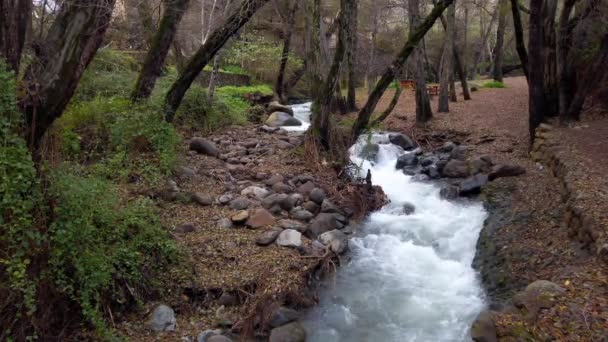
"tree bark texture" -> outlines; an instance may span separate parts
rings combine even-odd
[[[212,73],[211,73],[207,91],[207,95],[210,102],[213,101],[215,91],[216,87],[218,74],[220,69],[219,65],[221,56],[221,52],[217,51],[219,52],[214,56],[213,60],[213,64]],[[229,13],[229,11],[231,4],[231,0],[226,0],[224,6],[222,19],[226,18]],[[210,20],[211,23],[211,17]]]
[[[535,133],[536,129],[544,119],[546,108],[544,86],[544,61],[543,54],[544,44],[542,24],[542,14],[543,0],[530,0],[529,39],[528,45],[529,81],[529,127],[530,147],[534,141]]]
[[[186,92],[203,69],[230,38],[233,35],[264,5],[269,1],[267,0],[245,0],[241,4],[225,22],[222,26],[213,31],[213,32],[206,41],[189,61],[184,70],[172,85],[165,98],[165,119],[169,122],[171,122],[184,97]]]
[[[356,101],[356,74],[358,38],[357,34],[358,30],[358,8],[357,1],[350,1],[351,8],[349,18],[346,56],[347,64],[348,81],[347,100],[347,106],[348,110],[357,110]]]
[[[544,58],[544,85],[546,109],[545,116],[553,117],[558,115],[559,111],[559,84],[557,70],[557,42],[555,26],[555,20],[557,8],[557,0],[544,0],[542,11],[542,29],[544,41],[543,60]]]
[[[415,91],[416,116],[415,121],[417,125],[421,125],[431,120],[433,115],[429,97],[427,91],[426,76],[424,64],[425,62],[423,54],[423,46],[417,46],[411,56],[414,67],[414,75],[416,84]],[[419,0],[408,0],[409,22],[409,26],[411,30],[412,35],[414,28],[419,26],[421,20],[420,15],[420,7]],[[398,93],[395,94],[396,97],[401,95],[401,89],[400,87]]]
[[[44,42],[37,51],[35,59],[26,70],[22,85],[20,104],[21,109],[24,114],[27,127],[26,138],[35,156],[39,150],[41,138],[54,121],[60,117],[71,98],[85,69],[89,65],[102,42],[105,33],[109,25],[115,2],[114,0],[74,0],[68,2],[64,2],[60,11],[49,31]]]
[[[497,28],[496,41],[494,50],[493,63],[493,79],[498,82],[503,82],[502,68],[504,57],[504,38],[506,26],[506,19],[508,10],[507,5],[507,0],[499,0],[497,7],[498,15],[498,24]]]
[[[453,3],[453,0],[444,0],[439,2],[421,24],[420,26],[415,29],[404,46],[388,68],[386,69],[370,95],[365,105],[359,112],[357,119],[353,125],[351,135],[351,141],[355,141],[360,133],[368,126],[369,120],[375,109],[381,97],[394,79],[397,72],[399,72],[420,41],[434,24],[438,17],[442,14],[445,9]]]
[[[577,0],[566,0],[560,14],[557,45],[558,45],[557,62],[559,81],[559,110],[560,120],[564,121],[568,119],[568,112],[575,90],[574,80],[575,80],[573,67],[569,64],[569,51],[572,47],[572,35],[576,22],[569,20]]]
[[[320,97],[320,89],[319,85],[323,83],[323,59],[321,55],[321,0],[311,0],[306,2],[306,23],[307,27],[306,32],[306,59],[308,76],[310,83],[311,81],[310,87],[312,98],[316,99]]]
[[[461,85],[463,92],[463,97],[466,101],[471,99],[467,79],[467,74],[465,69],[461,60],[460,52],[456,44],[456,36],[453,42],[454,64],[455,70],[458,75]],[[443,28],[447,31],[447,24],[446,19],[442,16],[440,17]],[[454,93],[449,95],[456,97],[455,90]],[[451,98],[452,102],[456,102],[456,99],[452,99]],[[450,82],[451,88],[452,86],[452,82]]]
[[[161,22],[146,56],[144,63],[131,96],[132,100],[136,101],[148,98],[151,94],[156,81],[161,75],[165,60],[175,36],[178,25],[189,3],[189,0],[163,0],[165,10]]]
[[[515,34],[516,44],[516,49],[520,59],[524,74],[528,80],[529,69],[528,66],[528,57],[524,39],[524,33],[520,10],[518,0],[511,0],[511,7]]]
[[[293,33],[295,25],[296,14],[298,9],[298,1],[296,0],[290,10],[288,15],[286,19],[287,21],[285,24],[285,29],[283,33],[283,46],[277,80],[275,86],[275,93],[279,101],[283,103],[287,102],[284,84],[284,80],[291,46],[291,40]]]
[[[447,14],[445,38],[441,62],[440,75],[440,89],[438,99],[438,112],[449,112],[449,97],[450,75],[453,74],[453,68],[452,63],[454,54],[453,54],[455,14],[454,4],[447,8]]]
[[[32,0],[0,0],[0,56],[5,58],[9,67],[18,75],[21,57],[25,42],[28,28],[31,18],[32,5]]]

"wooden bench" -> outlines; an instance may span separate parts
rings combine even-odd
[[[401,79],[400,84],[403,89],[415,89],[415,84],[414,80],[402,80]]]

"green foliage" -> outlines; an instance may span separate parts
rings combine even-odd
[[[505,84],[502,82],[495,81],[492,81],[484,83],[482,87],[485,88],[505,88]]]
[[[52,247],[49,261],[50,273],[56,288],[82,307],[82,314],[97,330],[102,336],[108,334],[104,323],[102,303],[126,304],[131,300],[138,300],[141,295],[158,286],[153,280],[178,258],[177,248],[161,225],[151,202],[143,198],[121,202],[118,190],[107,181],[100,178],[82,176],[73,171],[79,168],[71,164],[53,173],[50,194],[55,198],[54,219],[49,230]]]
[[[219,100],[228,107],[231,112],[241,113],[246,111],[250,108],[250,104],[246,101],[244,95],[254,93],[259,93],[263,95],[273,95],[273,90],[267,85],[258,85],[256,86],[247,86],[243,87],[229,86],[221,87],[216,89],[216,93]]]

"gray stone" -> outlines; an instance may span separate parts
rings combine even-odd
[[[249,186],[241,191],[241,195],[244,196],[249,197],[253,197],[258,199],[261,200],[263,199],[271,193],[267,189],[256,186]]]
[[[442,171],[442,175],[446,177],[453,178],[464,178],[469,176],[469,172],[468,167],[466,162],[460,160],[452,159],[445,166]]]
[[[265,123],[266,125],[271,127],[290,126],[301,126],[303,122],[293,117],[287,113],[278,111],[271,114],[268,118]]]
[[[195,151],[200,154],[203,154],[215,157],[218,157],[220,153],[215,144],[208,140],[201,138],[193,138],[190,143],[189,149]]]
[[[264,209],[256,209],[250,214],[248,220],[247,218],[246,225],[251,228],[255,229],[274,224],[276,221],[275,217],[271,213]]]
[[[360,151],[358,156],[363,159],[371,161],[376,162],[380,147],[378,144],[372,143],[367,143]]]
[[[282,326],[297,320],[302,316],[298,311],[289,308],[283,307],[279,307],[273,314],[270,320],[269,324],[271,328],[274,328]]]
[[[412,139],[405,135],[400,133],[396,133],[398,134],[390,134],[389,137],[389,141],[393,144],[401,147],[405,150],[407,151],[415,149],[418,146]]]
[[[285,247],[292,247],[296,248],[302,246],[301,233],[292,229],[288,229],[281,232],[278,237],[276,241],[277,245]]]
[[[262,246],[267,246],[271,244],[276,240],[279,235],[283,230],[277,228],[273,228],[262,233],[257,237],[255,241],[257,245]]]
[[[332,202],[328,199],[324,199],[321,206],[321,212],[324,213],[342,213],[342,211]]]
[[[288,142],[280,140],[282,141],[276,141],[276,146],[280,149],[284,150],[293,148],[296,147],[292,144]]]
[[[466,160],[467,148],[459,145],[460,146],[455,146],[450,153],[450,159],[459,160],[463,161]]]
[[[269,186],[273,186],[274,184],[279,183],[284,181],[284,177],[282,175],[276,174],[272,176],[264,181],[265,184]]]
[[[272,208],[276,206],[280,206],[283,201],[288,200],[289,196],[285,194],[272,194],[265,197],[262,201],[262,207],[268,209]]]
[[[298,187],[297,192],[305,196],[308,196],[313,189],[315,188],[315,184],[311,181],[310,180]]]
[[[238,298],[234,295],[228,292],[223,292],[219,299],[218,300],[218,305],[222,305],[226,307],[229,307],[238,305]]]
[[[276,132],[281,128],[277,127],[273,127],[265,125],[264,125],[260,127],[260,131],[261,130],[267,133],[272,133]]]
[[[221,335],[215,335],[210,337],[209,336],[208,342],[233,342],[233,340],[225,336]]]
[[[248,208],[251,202],[250,201],[250,200],[244,197],[240,197],[231,201],[229,206],[230,206],[231,209],[238,210],[243,210]]]
[[[163,304],[159,304],[154,310],[151,317],[150,322],[150,326],[152,330],[156,332],[171,331],[175,331],[176,327],[176,319],[175,314],[172,308]]]
[[[495,165],[492,169],[489,175],[489,179],[494,180],[498,178],[507,177],[513,177],[525,174],[526,170],[522,167],[517,165]]]
[[[348,246],[348,241],[346,235],[342,231],[338,230],[332,230],[319,235],[318,240],[325,245],[329,246],[330,250],[337,254],[341,254],[345,252]]]
[[[223,205],[229,204],[231,200],[232,202],[233,196],[234,195],[228,194],[223,194],[225,195],[221,195],[218,199],[218,202]]]
[[[314,202],[320,205],[321,205],[326,198],[327,196],[325,192],[325,191],[320,188],[314,188],[314,189],[310,191],[309,198]]]
[[[478,316],[472,325],[471,330],[471,337],[473,341],[478,342],[496,342],[498,341],[496,328],[490,311],[482,311]]]
[[[208,342],[210,337],[221,334],[221,331],[219,330],[208,330],[201,332],[197,337],[197,342]]]
[[[448,154],[457,146],[455,143],[451,142],[445,142],[443,146],[437,149],[437,152],[442,153],[448,153]]]
[[[188,224],[184,224],[177,227],[175,230],[176,233],[182,233],[182,234],[194,232],[196,229],[194,225],[189,223]]]
[[[279,202],[280,207],[285,210],[289,211],[295,207],[300,203],[301,203],[302,199],[301,195],[297,194],[289,196],[288,196],[283,199]]]
[[[306,342],[306,332],[302,326],[297,322],[293,322],[286,325],[272,329],[269,339],[269,342]]]
[[[459,188],[456,186],[449,186],[440,190],[440,197],[451,200],[456,199],[459,195]]]
[[[312,213],[306,210],[302,209],[298,209],[294,208],[291,213],[292,218],[297,219],[295,220],[307,221],[311,220],[314,216]]]
[[[409,203],[404,203],[402,207],[405,215],[410,215],[414,213],[416,209],[416,208],[413,204]]]
[[[415,153],[407,153],[405,154],[400,156],[397,160],[396,165],[396,169],[404,169],[405,167],[414,166],[418,164],[418,158]]]
[[[278,221],[278,224],[281,228],[286,229],[291,229],[296,230],[300,232],[304,232],[306,229],[306,225],[300,222],[295,220],[284,219]]]
[[[459,190],[459,194],[462,196],[466,196],[478,194],[480,193],[482,187],[488,183],[488,176],[484,174],[477,174],[466,179],[460,183]]]
[[[487,158],[483,157],[479,158],[476,158],[472,160],[470,160],[468,164],[469,168],[469,172],[473,175],[480,173],[488,173],[491,171],[492,165],[491,161]]]
[[[303,202],[302,206],[304,209],[314,214],[315,213],[316,213],[320,210],[320,206],[314,202],[312,201],[308,201],[304,203]]]
[[[274,101],[268,104],[268,112],[272,113],[278,111],[290,114],[292,117],[294,114],[293,110],[291,107],[280,104],[278,101]]]
[[[196,171],[193,169],[189,167],[183,166],[181,166],[177,168],[175,172],[179,178],[186,179],[193,177],[196,175]]]
[[[277,193],[283,193],[287,194],[293,192],[293,188],[290,186],[284,183],[280,182],[276,183],[272,186],[273,191]]]
[[[321,234],[330,231],[334,230],[338,228],[337,222],[334,214],[328,213],[321,213],[314,218],[311,222],[307,231],[307,232],[311,237],[315,238]]]
[[[205,194],[198,192],[194,192],[191,196],[192,201],[193,201],[203,206],[208,206],[212,204],[213,204],[214,200],[212,196],[207,194]]]
[[[231,220],[227,218],[223,218],[219,220],[216,223],[219,228],[231,228],[233,225]]]
[[[244,210],[241,210],[243,211],[240,211],[231,216],[231,220],[233,223],[240,224],[244,223],[249,217],[249,215],[248,211]]]

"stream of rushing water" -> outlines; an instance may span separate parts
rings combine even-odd
[[[345,341],[470,341],[469,328],[476,316],[484,307],[484,295],[476,273],[471,266],[479,233],[487,214],[479,202],[453,202],[442,199],[439,194],[440,188],[432,183],[416,181],[395,168],[397,158],[406,152],[388,141],[388,134],[374,134],[370,140],[381,145],[376,163],[360,159],[359,152],[370,139],[365,135],[350,150],[351,160],[360,167],[362,177],[371,169],[373,183],[382,187],[391,202],[368,217],[355,237],[350,240],[350,261],[339,269],[335,277],[324,284],[319,305],[310,311],[304,321],[309,341],[329,342]],[[404,204],[413,204],[416,208],[414,214],[406,215],[403,210]]]

